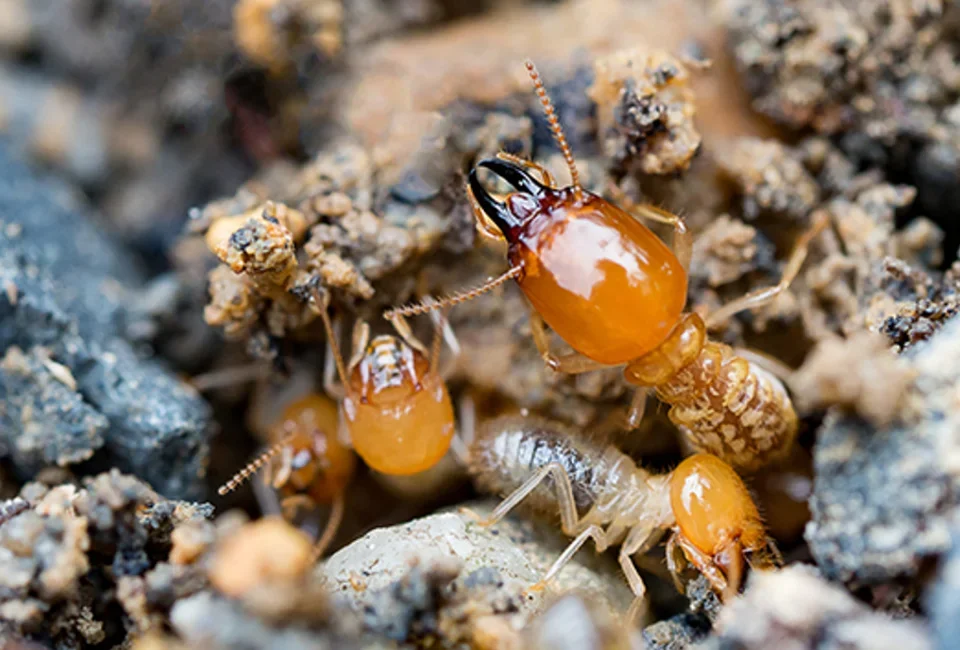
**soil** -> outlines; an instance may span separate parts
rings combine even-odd
[[[955,638],[960,537],[959,262],[960,87],[958,5],[947,2],[676,0],[207,0],[0,0],[0,647],[33,649],[456,648],[950,648]],[[682,216],[694,239],[685,307],[704,316],[740,296],[777,284],[800,237],[823,220],[794,281],[771,303],[741,312],[708,332],[780,377],[798,411],[796,447],[779,463],[744,478],[784,561],[779,568],[748,570],[743,596],[726,603],[688,563],[673,583],[661,543],[635,558],[648,591],[634,621],[624,617],[631,600],[613,549],[597,559],[584,549],[545,591],[528,591],[569,542],[555,521],[521,508],[490,529],[475,524],[503,495],[480,494],[454,453],[423,475],[389,478],[361,465],[344,491],[344,520],[318,567],[310,548],[337,505],[308,496],[285,503],[259,476],[224,498],[216,489],[261,452],[291,400],[329,390],[335,349],[351,360],[350,330],[396,335],[383,310],[480,285],[507,270],[507,246],[479,229],[464,184],[476,162],[501,152],[533,160],[566,186],[571,176],[523,65],[528,56],[538,65],[586,189],[625,207],[643,202]],[[572,375],[548,370],[533,342],[528,300],[512,281],[443,313],[451,329],[438,360],[461,434],[500,414],[539,415],[621,450],[654,474],[669,472],[691,450],[653,394],[638,428],[625,426],[634,393],[619,367]],[[436,323],[417,315],[409,333],[429,347]],[[317,308],[326,299],[337,339],[329,341]],[[298,477],[309,460],[271,456]],[[599,462],[576,479],[588,483],[608,468]],[[669,244],[668,226],[650,227]]]

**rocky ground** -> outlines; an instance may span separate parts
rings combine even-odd
[[[960,605],[960,321],[960,228],[956,212],[960,172],[960,6],[950,2],[667,0],[410,0],[0,1],[0,639],[4,648],[505,648],[717,648],[953,648]],[[682,215],[695,236],[687,308],[704,314],[750,290],[775,284],[798,237],[821,219],[828,221],[790,290],[768,306],[742,313],[710,334],[724,343],[758,350],[784,367],[801,422],[798,443],[787,461],[745,478],[786,563],[779,571],[751,571],[742,597],[722,606],[703,577],[685,571],[679,592],[667,572],[662,544],[638,561],[649,591],[638,621],[622,619],[631,599],[614,555],[583,550],[545,591],[528,591],[568,543],[554,520],[520,510],[490,529],[475,525],[497,502],[474,487],[452,455],[424,475],[398,480],[360,466],[345,492],[344,520],[325,559],[315,565],[310,547],[329,508],[285,522],[272,491],[258,481],[221,497],[215,491],[272,438],[278,415],[295,398],[320,390],[329,342],[308,297],[321,290],[343,333],[361,319],[384,334],[383,308],[477,284],[505,269],[504,246],[479,235],[462,187],[474,162],[501,150],[535,159],[566,183],[567,171],[522,65],[527,56],[537,61],[576,157],[585,187],[619,202],[645,201]],[[653,397],[639,430],[622,431],[631,392],[617,368],[573,376],[549,372],[532,344],[525,299],[511,283],[448,313],[461,350],[446,381],[456,405],[469,396],[480,422],[502,413],[538,414],[615,445],[652,472],[669,471],[689,450]],[[428,341],[429,319],[412,324]]]

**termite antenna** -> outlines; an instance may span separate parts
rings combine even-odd
[[[525,65],[536,91],[556,142],[560,148],[571,174],[572,184],[575,189],[580,189],[580,179],[571,150],[562,129],[555,109],[547,93],[540,75],[533,61],[527,58]]]
[[[292,438],[292,434],[287,436],[259,456],[234,475],[230,480],[218,489],[218,495],[223,496],[233,491],[259,470],[276,455],[282,451]]]
[[[348,378],[344,361],[339,348],[339,344],[328,311],[330,299],[327,291],[321,291],[318,287],[313,287],[311,301],[313,309],[317,312],[321,319],[329,342],[329,351],[332,353],[339,377],[343,386],[348,386]]]
[[[456,293],[437,300],[428,298],[414,304],[393,308],[384,312],[383,317],[392,323],[398,317],[408,317],[427,313],[437,310],[442,310],[473,299],[498,287],[506,282],[519,276],[523,271],[522,267],[516,266],[497,277],[489,280],[479,287]]]
[[[441,352],[441,348],[443,340],[444,328],[446,324],[446,317],[445,310],[441,309],[434,314],[434,325],[435,329],[431,345],[430,356],[431,371],[435,374],[439,372],[439,360]]]

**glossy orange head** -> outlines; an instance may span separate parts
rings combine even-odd
[[[502,235],[509,245],[510,270],[478,288],[445,298],[436,306],[445,308],[476,297],[514,278],[541,318],[576,351],[600,364],[619,365],[639,359],[663,343],[679,323],[687,293],[687,271],[670,249],[636,218],[615,205],[581,187],[573,156],[535,66],[528,61],[527,66],[556,140],[567,163],[572,183],[566,188],[556,188],[548,169],[508,154],[480,161],[468,176],[468,196],[481,227],[492,236]],[[478,178],[478,167],[489,169],[515,188],[501,202],[487,192]],[[433,307],[421,303],[388,310],[389,319],[428,312]],[[527,169],[539,169],[544,181],[533,178]]]
[[[517,282],[531,303],[551,328],[576,350],[597,362],[614,365],[630,362],[657,348],[678,324],[686,301],[687,277],[683,267],[667,246],[637,219],[601,197],[575,186],[557,189],[542,184],[519,165],[500,159],[486,159],[477,164],[494,172],[517,189],[499,202],[483,189],[475,168],[469,176],[469,187],[478,208],[501,231],[509,246],[510,266],[523,268]]]
[[[695,454],[685,459],[672,473],[670,487],[671,506],[680,532],[698,549],[705,554],[715,557],[727,550],[732,544],[737,543],[745,550],[758,551],[766,546],[767,539],[758,510],[742,479],[727,463],[715,456],[708,454]]]
[[[329,502],[347,486],[354,472],[356,461],[353,452],[338,441],[336,433],[338,418],[336,404],[321,394],[311,394],[288,405],[272,433],[275,439],[287,438],[286,448],[281,451],[282,462],[276,464],[271,478],[274,486],[286,495],[308,494],[319,503]]]
[[[426,470],[438,462],[447,453],[454,430],[454,417],[452,405],[444,383],[423,354],[393,336],[378,336],[372,340],[360,358],[350,368],[347,395],[343,401],[343,419],[355,450],[371,468],[386,474],[407,475]]]

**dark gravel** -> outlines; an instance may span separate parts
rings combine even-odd
[[[175,497],[198,496],[206,463],[210,409],[203,400],[176,377],[151,359],[141,357],[123,337],[125,306],[141,287],[141,275],[135,262],[90,219],[64,185],[35,175],[0,143],[0,315],[0,349],[9,350],[13,345],[26,352],[26,363],[6,363],[0,372],[0,410],[0,439],[5,455],[15,455],[19,477],[28,480],[42,463],[71,464],[90,457],[93,467],[114,466],[142,477],[163,494]],[[42,440],[34,440],[40,428]]]

